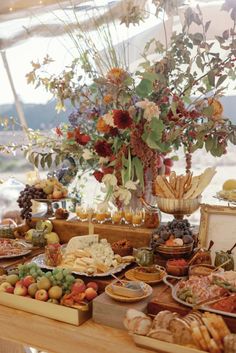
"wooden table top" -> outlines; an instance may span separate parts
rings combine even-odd
[[[32,314],[10,308],[4,306],[0,306],[0,338],[11,341],[20,343],[27,346],[34,347],[49,353],[102,353],[106,352],[119,353],[142,353],[150,351],[135,346],[131,336],[125,331],[112,328],[105,326],[99,325],[90,320],[79,327],[63,323]]]

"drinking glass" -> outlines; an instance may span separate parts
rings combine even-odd
[[[106,222],[107,214],[104,210],[99,210],[99,209],[95,211],[93,218],[93,220],[100,224],[102,224]]]
[[[135,227],[140,227],[142,225],[144,218],[143,210],[141,209],[138,209],[134,210],[134,211],[132,215],[132,225]]]
[[[131,224],[132,222],[133,212],[131,207],[128,207],[124,208],[124,218],[125,224]]]
[[[89,213],[87,207],[79,205],[77,206],[76,207],[76,214],[78,218],[81,222],[84,222],[88,220]]]
[[[120,224],[122,220],[122,211],[120,210],[114,210],[111,215],[112,223],[115,224]]]

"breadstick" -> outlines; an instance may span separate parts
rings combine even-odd
[[[185,180],[185,176],[183,176],[181,175],[179,179],[180,179],[179,186],[179,190],[178,197],[179,199],[183,197],[184,189]]]
[[[176,188],[175,186],[176,194],[176,198],[179,198],[180,184],[180,176],[177,176],[176,179]]]
[[[155,195],[159,196],[160,197],[165,197],[165,193],[164,192],[156,180],[154,184],[155,191]]]
[[[156,179],[156,181],[163,191],[165,196],[165,198],[175,198],[174,194],[167,186],[162,176],[158,175]]]
[[[163,175],[162,177],[164,182],[165,182],[166,186],[173,195],[175,199],[176,195],[175,197],[175,191],[171,186],[169,182],[166,177],[166,176]]]
[[[176,184],[176,173],[173,171],[172,171],[169,177],[169,181],[170,185],[171,186],[173,190],[175,190]]]

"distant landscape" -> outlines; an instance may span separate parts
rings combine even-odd
[[[59,125],[60,123],[67,122],[67,118],[73,109],[68,103],[67,107],[65,112],[61,112],[58,114],[55,110],[56,101],[50,101],[45,104],[22,104],[28,126],[33,129],[40,129],[44,130],[52,128]],[[221,98],[222,103],[224,106],[224,116],[231,119],[236,125],[236,96],[228,96]],[[6,105],[0,105],[0,117],[13,117],[17,120],[17,113],[14,104],[8,104]]]

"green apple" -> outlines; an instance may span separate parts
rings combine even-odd
[[[29,242],[33,241],[32,240],[32,237],[35,230],[36,229],[32,229],[28,230],[25,234],[25,240]]]

